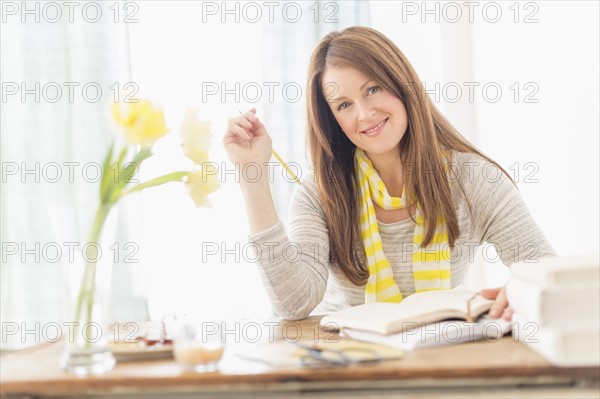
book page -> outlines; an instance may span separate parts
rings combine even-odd
[[[455,310],[466,314],[467,310],[467,301],[472,298],[477,291],[466,289],[461,287],[450,290],[431,291],[410,295],[402,301],[401,306],[420,309],[420,313],[428,313],[443,310]],[[473,313],[479,313],[478,311],[489,303],[494,301],[488,300],[478,295],[471,300],[471,309]]]
[[[321,325],[326,328],[340,329],[345,327],[377,332],[384,334],[401,331],[411,323],[428,323],[442,320],[448,318],[466,318],[466,303],[477,292],[461,288],[452,290],[432,291],[414,294],[407,297],[399,304],[379,302],[361,305],[330,314],[321,320]],[[472,302],[472,315],[475,317],[491,307],[493,301],[485,299],[477,295]]]

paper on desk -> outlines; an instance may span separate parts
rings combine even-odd
[[[345,355],[358,362],[371,359],[373,357],[365,353],[365,351],[370,351],[378,354],[379,357],[383,360],[395,360],[403,358],[405,351],[398,348],[390,348],[386,346],[375,343],[363,342],[352,339],[345,338],[330,342],[309,343],[314,347],[321,349],[328,349],[344,351]]]
[[[261,363],[269,366],[278,368],[285,367],[297,367],[298,363],[298,359],[295,355],[296,347],[286,342],[274,342],[272,343],[260,343],[252,345],[248,345],[242,350],[238,350],[235,355],[245,360],[249,360]]]
[[[274,343],[261,343],[244,348],[246,349],[235,354],[242,359],[250,360],[262,363],[272,367],[298,367],[301,358],[307,354],[306,350],[290,342],[278,342]],[[403,358],[405,352],[401,349],[389,347],[373,343],[362,342],[349,339],[337,339],[330,342],[322,342],[304,341],[298,342],[304,345],[320,349],[344,350],[344,354],[354,361],[358,362],[371,360],[373,357],[372,353],[376,353],[381,360],[397,360]],[[371,354],[367,353],[371,350]]]

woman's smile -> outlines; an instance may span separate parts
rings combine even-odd
[[[361,131],[360,133],[365,135],[369,137],[373,137],[378,135],[383,129],[389,119],[389,118],[390,117],[386,118],[380,122],[366,129]]]

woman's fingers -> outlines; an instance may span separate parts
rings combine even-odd
[[[238,136],[242,138],[243,139],[251,139],[251,137],[247,130],[242,127],[238,125],[233,125],[229,130],[229,132],[236,136]]]
[[[223,142],[225,149],[230,160],[235,163],[243,166],[249,163],[261,163],[268,162],[272,155],[272,143],[265,126],[263,125],[255,114],[256,110],[253,108],[248,111],[235,116],[228,119],[227,126],[227,130]]]
[[[228,133],[239,136],[245,139],[252,139],[251,133],[253,128],[251,123],[248,120],[241,116],[238,117],[230,118],[228,122]]]
[[[256,110],[257,109],[253,108],[248,111],[244,113],[239,113],[241,114],[237,117],[239,118],[243,121],[242,123],[250,128],[253,128],[253,125],[258,119],[255,114]]]
[[[484,289],[480,290],[480,294],[483,295],[481,296],[487,299],[492,299],[492,300],[496,298],[498,294],[502,287],[497,287],[499,288],[494,288]]]
[[[481,294],[484,298],[491,299],[495,299],[495,300],[488,314],[493,318],[497,318],[501,316],[506,308],[507,308],[508,304],[504,287],[488,289],[481,290]]]
[[[253,130],[253,122],[252,118],[257,119],[255,118],[257,117],[252,114],[245,114],[237,116],[237,120],[238,120],[240,125],[250,130]]]
[[[502,318],[508,321],[511,321],[512,319],[513,311],[511,307],[509,306],[503,311],[502,316]]]
[[[262,136],[268,133],[267,132],[265,127],[260,120],[256,115],[256,110],[257,109],[253,108],[248,111],[240,115],[240,116],[245,118],[251,125],[251,129],[253,136]]]
[[[231,118],[228,121],[228,128],[223,141],[225,144],[229,144],[233,143],[247,147],[249,144],[253,144],[258,140],[265,145],[270,145],[270,138],[265,127],[255,114],[256,110],[257,109],[253,108],[244,113]],[[265,149],[265,156],[269,156],[268,155]],[[270,155],[270,148],[268,152]]]

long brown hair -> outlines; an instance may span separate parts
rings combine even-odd
[[[434,237],[438,217],[443,216],[446,221],[449,244],[452,249],[460,233],[457,217],[452,202],[451,191],[446,172],[446,160],[442,152],[448,150],[478,154],[496,166],[510,178],[507,172],[499,165],[480,151],[459,133],[440,113],[425,92],[420,80],[409,61],[395,44],[380,32],[367,27],[354,26],[341,31],[329,33],[319,42],[311,56],[307,84],[308,147],[315,170],[315,177],[329,233],[330,245],[330,260],[338,263],[349,280],[358,285],[365,284],[369,276],[368,269],[360,263],[354,248],[364,249],[359,231],[359,190],[354,164],[354,144],[346,137],[331,111],[323,90],[323,75],[327,67],[338,66],[355,68],[393,94],[404,103],[408,118],[408,127],[399,145],[403,177],[409,206],[416,204],[425,219],[425,235],[422,247],[428,246]],[[466,197],[462,184],[460,189]]]

